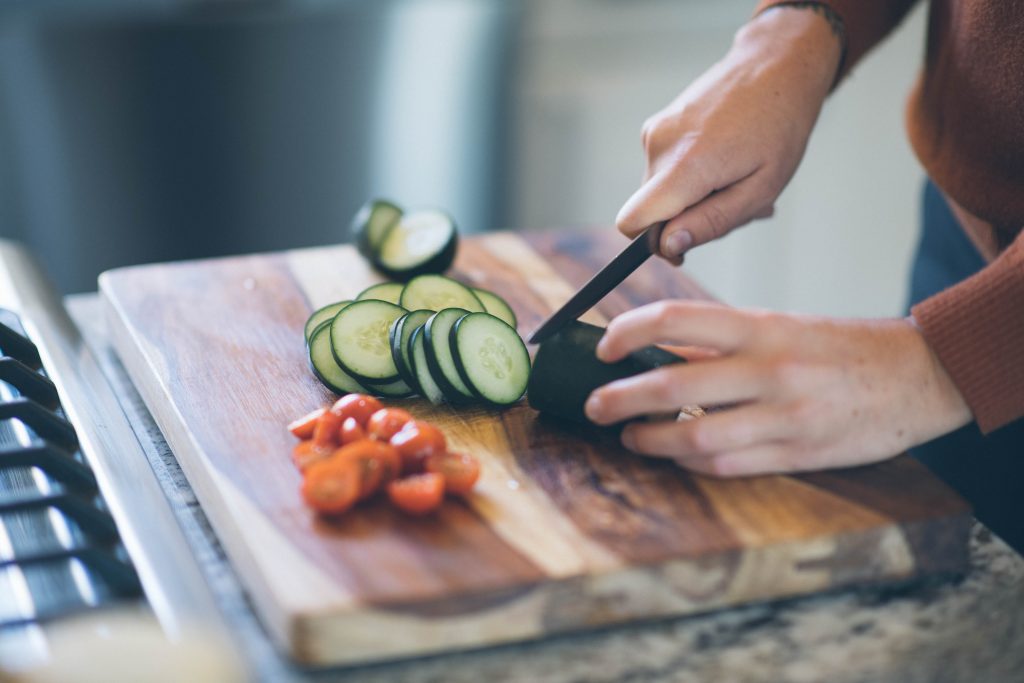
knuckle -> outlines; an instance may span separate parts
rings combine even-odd
[[[710,475],[721,478],[734,476],[738,473],[732,460],[725,456],[713,456],[708,459],[707,466],[707,471]]]
[[[684,447],[691,453],[705,453],[710,451],[713,445],[714,434],[706,428],[700,420],[695,420],[687,423],[688,428],[683,430],[680,439]]]
[[[711,202],[702,213],[704,224],[711,238],[718,238],[723,236],[733,227],[731,218],[717,203]]]
[[[817,408],[817,402],[807,399],[794,400],[786,407],[785,412],[787,420],[794,424],[803,424],[815,419]]]
[[[661,138],[660,132],[663,130],[663,118],[659,113],[646,119],[642,125],[641,130],[641,142],[644,150],[649,151],[653,149],[656,145],[657,140]]]
[[[675,394],[675,385],[666,373],[656,372],[652,374],[650,390],[651,396],[659,403],[670,403],[674,400]]]
[[[669,300],[665,300],[654,304],[655,308],[654,313],[654,322],[656,330],[661,333],[669,329],[678,313],[678,307],[675,302]]]

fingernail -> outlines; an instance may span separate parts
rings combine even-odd
[[[680,256],[693,244],[693,238],[690,232],[686,230],[680,230],[666,237],[666,247],[670,255]]]
[[[598,343],[596,347],[595,352],[598,358],[602,360],[606,357],[608,350],[608,344],[606,340],[606,336],[602,336]]]
[[[636,447],[635,438],[632,431],[628,426],[622,430],[621,441],[623,446],[632,451],[635,451]]]
[[[585,412],[589,420],[596,422],[600,419],[602,408],[602,402],[599,396],[592,393],[585,403]]]

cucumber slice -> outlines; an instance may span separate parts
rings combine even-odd
[[[373,199],[363,205],[355,215],[351,224],[351,237],[355,243],[359,252],[367,259],[373,260],[380,248],[388,231],[398,223],[402,216],[402,210],[394,203],[381,199]]]
[[[584,403],[594,389],[610,382],[674,363],[684,362],[683,358],[654,346],[643,348],[615,363],[605,363],[596,357],[596,347],[604,332],[604,328],[574,321],[541,344],[536,354],[528,389],[528,403],[538,411],[577,422],[588,422],[584,412]]]
[[[517,326],[517,318],[515,313],[506,301],[494,293],[487,290],[476,288],[472,288],[473,293],[475,294],[484,306],[486,312],[497,317],[507,323],[515,329]]]
[[[330,304],[314,311],[306,322],[304,332],[306,341],[308,343],[314,330],[323,323],[332,320],[336,313],[349,304],[352,300],[345,300]]]
[[[393,398],[404,398],[412,396],[416,393],[404,379],[400,378],[391,382],[380,384],[365,383],[365,385],[370,392],[378,396]]]
[[[331,345],[334,357],[340,367],[362,383],[385,384],[400,379],[391,352],[388,334],[391,324],[406,311],[397,305],[379,300],[365,300],[351,303],[336,315],[330,325]]]
[[[429,273],[442,273],[450,267],[455,257],[458,239],[457,229],[453,220],[448,214],[435,210],[425,210],[406,214],[386,233],[373,259],[374,266],[394,279],[407,280],[418,275]]]
[[[458,371],[464,382],[478,398],[497,406],[504,406],[516,403],[525,393],[531,373],[529,354],[523,341],[514,328],[495,316],[485,313],[472,313],[459,319],[451,331],[451,346]]]
[[[314,374],[327,388],[338,394],[357,393],[367,393],[366,389],[354,378],[343,370],[334,359],[331,344],[331,321],[326,321],[316,328],[311,335],[308,347],[309,358],[311,367]]]
[[[453,348],[450,342],[451,331],[459,319],[469,314],[467,310],[455,308],[446,308],[434,314],[424,326],[425,343],[425,352],[428,368],[447,400],[452,404],[463,403],[476,397],[466,384],[460,375],[453,357]]]
[[[401,294],[400,305],[409,310],[427,309],[433,311],[439,311],[446,308],[461,308],[471,312],[482,312],[486,309],[470,288],[452,279],[439,275],[428,274],[415,277],[406,284]]]
[[[385,282],[373,285],[365,289],[358,294],[355,301],[371,300],[377,300],[384,301],[398,305],[404,287],[401,283]]]
[[[429,400],[432,404],[439,405],[444,402],[444,394],[434,380],[429,370],[426,358],[425,345],[425,330],[421,327],[414,331],[409,341],[408,354],[411,361],[411,368],[416,378],[421,394]]]
[[[410,312],[395,320],[389,331],[389,339],[393,357],[400,376],[412,389],[418,391],[415,375],[413,374],[408,354],[409,340],[414,332],[425,324],[428,319],[433,315],[433,311],[423,310]]]

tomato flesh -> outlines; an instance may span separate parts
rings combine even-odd
[[[361,474],[356,463],[350,460],[331,457],[310,467],[305,476],[301,488],[301,494],[307,504],[316,511],[327,514],[337,514],[347,511],[358,499],[360,490]]]
[[[340,433],[340,429],[342,425],[342,421],[341,417],[329,411],[325,411],[318,419],[314,430],[312,439],[314,443],[320,446],[335,446],[339,445]]]
[[[366,432],[362,424],[357,421],[355,417],[348,417],[343,420],[340,432],[340,444],[344,446],[367,438]]]
[[[352,417],[362,426],[366,425],[371,415],[383,408],[381,402],[375,397],[363,394],[348,394],[335,402],[330,411],[336,414],[343,419]]]
[[[434,426],[426,422],[413,420],[409,422],[391,438],[390,442],[398,451],[402,458],[404,473],[415,473],[422,472],[424,463],[427,458],[439,454],[443,454],[446,450],[446,440],[442,432]]]
[[[444,478],[445,490],[449,493],[463,495],[470,492],[480,476],[480,465],[477,459],[468,454],[462,453],[447,452],[431,456],[425,462],[426,471],[439,474]]]
[[[310,466],[331,456],[334,451],[333,447],[318,445],[312,441],[308,440],[296,444],[292,451],[291,458],[293,463],[300,472],[305,472]]]
[[[391,482],[387,488],[388,495],[393,504],[404,511],[414,514],[426,514],[438,508],[443,500],[444,490],[444,480],[441,475],[434,473],[425,473],[404,478]]]
[[[354,462],[358,465],[360,473],[360,488],[359,499],[364,499],[373,495],[385,481],[385,476],[389,480],[397,455],[389,444],[369,439],[364,439],[339,448],[332,457],[342,460],[346,460]]]
[[[408,423],[413,419],[408,411],[397,408],[385,408],[372,413],[366,425],[368,436],[387,442]]]
[[[326,410],[322,408],[313,411],[289,424],[288,429],[294,436],[300,439],[308,439],[312,438],[316,424],[321,415],[325,414]]]

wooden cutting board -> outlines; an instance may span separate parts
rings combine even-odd
[[[320,519],[303,507],[298,494],[300,478],[288,458],[294,440],[284,427],[293,418],[334,400],[308,372],[302,326],[313,308],[348,297],[380,279],[348,245],[281,253],[127,268],[105,273],[100,281],[115,345],[127,369],[173,449],[265,624],[284,650],[304,664],[354,663],[478,646],[645,618],[683,614],[860,583],[901,580],[927,573],[959,572],[966,567],[969,509],[949,489],[908,457],[846,471],[717,481],[630,454],[599,430],[542,419],[524,403],[504,411],[437,408],[420,399],[392,402],[442,426],[454,446],[477,455],[484,469],[476,494],[465,501],[450,501],[432,518],[408,518],[379,500],[335,520]],[[624,244],[613,233],[521,235],[498,233],[462,241],[453,276],[502,294],[516,310],[524,336]],[[680,272],[659,261],[647,264],[588,315],[597,323],[633,306],[667,297],[707,296]]]

